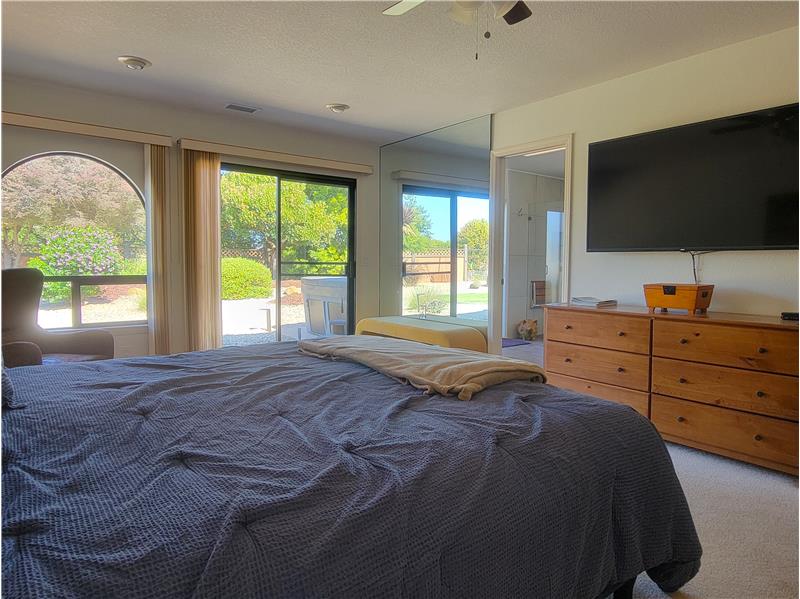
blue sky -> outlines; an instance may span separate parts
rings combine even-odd
[[[450,199],[445,197],[435,197],[416,195],[417,199],[420,206],[425,208],[431,218],[432,228],[432,237],[439,240],[449,241],[450,235]],[[488,199],[466,197],[458,196],[458,220],[457,225],[459,229],[467,222],[474,219],[482,219],[489,220],[489,204]]]

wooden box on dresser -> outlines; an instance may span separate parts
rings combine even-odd
[[[666,440],[797,475],[798,471],[798,324],[771,317],[716,313],[700,315],[650,313],[645,307],[590,308],[559,304],[545,307],[545,366],[550,384],[629,405],[650,419]]]

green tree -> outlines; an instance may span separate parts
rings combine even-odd
[[[404,234],[416,234],[424,236],[430,236],[432,224],[430,217],[426,209],[419,205],[418,199],[414,196],[404,196],[402,217],[403,219],[402,225]]]
[[[346,256],[347,242],[347,189],[337,187],[338,194],[329,189],[327,193],[315,189],[316,185],[287,180],[282,182],[281,197],[281,231],[284,261],[305,261],[313,259],[312,252],[324,250],[336,251]]]
[[[37,254],[39,246],[52,236],[55,231],[64,227],[81,229],[89,227],[110,232],[119,240],[119,249],[125,258],[137,258],[145,256],[145,210],[139,195],[127,180],[102,163],[81,156],[69,155],[48,155],[31,160],[18,166],[2,179],[2,245],[4,266],[16,266],[23,255]]]
[[[262,250],[265,257],[271,261],[276,247],[276,187],[277,181],[276,177],[233,171],[223,171],[220,181],[220,195],[221,201],[220,218],[221,248],[230,250],[257,249]]]
[[[281,183],[281,234],[283,261],[346,261],[348,234],[348,190],[344,187],[284,179]],[[254,249],[261,251],[270,268],[275,268],[277,241],[277,178],[265,175],[231,171],[222,173],[220,186],[221,204],[221,248],[233,250]],[[291,265],[292,272],[312,274],[330,272],[332,267],[317,267],[301,265]]]
[[[403,245],[404,253],[422,253],[435,249],[449,249],[449,242],[445,240],[439,240],[431,237],[432,224],[430,216],[425,208],[421,206],[415,196],[404,196],[402,213]]]
[[[467,247],[468,261],[467,266],[468,270],[480,276],[485,277],[488,265],[489,233],[489,224],[487,220],[483,219],[473,219],[464,224],[458,233],[457,241],[459,249]]]

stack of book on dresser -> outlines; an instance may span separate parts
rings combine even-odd
[[[592,297],[581,296],[579,297],[572,297],[570,303],[576,306],[591,307],[601,308],[604,307],[612,307],[617,305],[617,300],[613,299],[603,299]]]

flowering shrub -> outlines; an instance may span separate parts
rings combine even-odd
[[[40,258],[60,274],[71,275],[108,275],[117,273],[123,261],[123,257],[119,251],[116,237],[109,232],[91,227],[76,227],[72,228],[57,230],[46,237],[40,249]]]
[[[118,274],[123,264],[123,257],[118,248],[117,238],[107,231],[89,226],[85,227],[75,227],[52,230],[44,238],[39,250],[39,257],[28,261],[28,266],[42,271],[46,276],[63,275],[107,275]],[[50,302],[60,302],[70,298],[70,283],[46,283],[43,292],[43,300]],[[97,287],[83,287],[83,297],[99,294]]]

